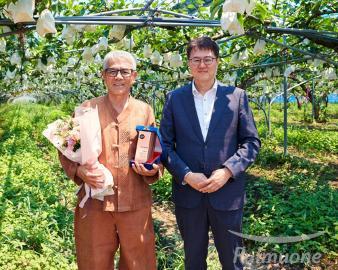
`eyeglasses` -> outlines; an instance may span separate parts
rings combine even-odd
[[[189,61],[190,61],[192,65],[196,66],[200,65],[202,61],[206,65],[211,65],[215,59],[218,59],[214,57],[206,57],[202,58],[194,57],[195,58],[190,58]]]
[[[120,75],[124,78],[130,77],[131,75],[134,71],[133,69],[116,69],[109,68],[105,69],[106,74],[110,77],[117,77],[120,72]]]

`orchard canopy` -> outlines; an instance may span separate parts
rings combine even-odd
[[[134,95],[156,105],[155,100],[163,101],[163,95],[189,79],[185,52],[186,44],[190,39],[206,34],[219,43],[221,50],[221,55],[218,79],[227,84],[234,84],[247,90],[251,99],[259,102],[264,97],[271,101],[283,91],[283,79],[287,81],[288,95],[295,95],[299,105],[303,102],[317,103],[316,117],[319,117],[320,105],[327,103],[327,96],[337,90],[338,44],[338,6],[331,0],[196,0],[141,1],[137,0],[126,1],[108,0],[26,0],[8,1],[2,0],[0,18],[0,102],[9,101],[22,98],[43,101],[59,101],[65,99],[73,99],[80,101],[101,94],[105,91],[100,77],[102,59],[109,50],[116,49],[128,50],[134,54],[138,61],[139,78],[133,90]]]

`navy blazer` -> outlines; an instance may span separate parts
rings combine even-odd
[[[204,141],[195,107],[192,91],[192,83],[168,93],[165,105],[164,105],[160,129],[166,152],[163,162],[167,170],[173,175],[173,201],[178,206],[192,208],[197,207],[203,196],[208,196],[211,206],[218,210],[235,210],[243,207],[245,195],[244,171],[255,159],[261,145],[245,91],[234,87],[228,87],[218,84],[214,106],[206,140]],[[232,172],[233,176],[222,188],[212,193],[204,194],[187,185],[182,184],[185,175],[191,171],[205,174],[208,178],[214,170],[226,167]]]

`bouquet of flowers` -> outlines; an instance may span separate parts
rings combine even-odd
[[[104,177],[104,184],[102,188],[92,188],[85,184],[85,188],[86,194],[79,205],[82,209],[89,197],[103,201],[105,196],[114,194],[113,187],[113,177],[108,169],[102,164],[98,162],[98,158],[102,150],[101,134],[101,130],[97,107],[95,108],[88,108],[78,107],[75,111],[75,118],[68,118],[61,120],[59,119],[48,125],[47,129],[43,130],[43,135],[65,156],[70,160],[81,164],[82,165],[86,164],[96,170],[102,170]],[[79,189],[83,186],[81,185]]]
[[[81,161],[81,153],[80,149],[81,145],[80,140],[80,126],[78,121],[74,118],[68,117],[64,119],[59,119],[52,123],[48,125],[47,129],[43,131],[43,135],[49,139],[51,143],[69,159],[75,162]]]

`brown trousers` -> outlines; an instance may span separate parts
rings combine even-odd
[[[120,253],[119,270],[156,270],[155,241],[153,225],[150,207],[140,209],[135,211],[119,212],[110,212],[102,210],[102,202],[94,199],[89,199],[83,209],[76,207],[74,224],[77,260],[79,270],[110,270],[114,269],[114,255],[120,246]]]

